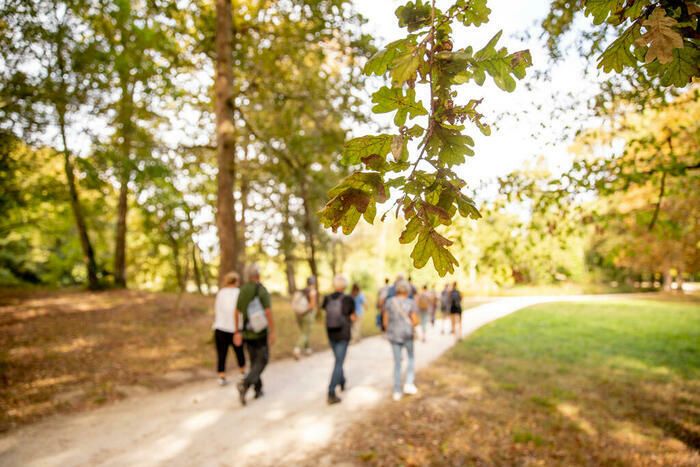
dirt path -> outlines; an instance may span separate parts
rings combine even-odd
[[[321,447],[362,415],[364,410],[389,398],[392,366],[390,346],[382,337],[372,337],[350,347],[345,367],[349,387],[342,404],[330,407],[325,404],[325,392],[332,364],[331,351],[321,352],[299,362],[285,360],[270,364],[264,375],[266,397],[240,408],[235,387],[218,388],[212,381],[190,384],[174,390],[135,398],[85,414],[58,417],[22,429],[0,438],[0,464],[4,466],[30,466],[87,465],[91,466],[218,465],[270,465],[299,460]],[[543,302],[568,300],[581,297],[519,297],[502,299],[472,309],[464,313],[463,327],[465,335],[489,322],[530,305]],[[425,367],[454,343],[453,339],[434,330],[429,335],[427,343],[418,342],[416,348],[417,368]]]

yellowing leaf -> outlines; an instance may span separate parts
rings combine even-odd
[[[647,45],[648,49],[644,60],[648,63],[656,59],[662,64],[667,64],[673,61],[673,51],[674,49],[683,47],[683,37],[671,27],[677,24],[676,20],[667,16],[663,8],[657,6],[647,20],[643,21],[642,24],[647,30],[635,43],[641,46]]]
[[[415,268],[422,268],[427,264],[428,260],[432,258],[434,267],[440,276],[443,277],[448,273],[454,273],[454,267],[459,264],[456,259],[446,248],[454,243],[439,234],[434,229],[420,231],[417,241],[411,254]]]

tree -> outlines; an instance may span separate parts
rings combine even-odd
[[[459,0],[443,11],[431,3],[418,0],[406,3],[395,11],[400,25],[408,30],[407,36],[389,44],[368,60],[364,68],[365,74],[382,76],[388,73],[392,82],[372,95],[375,113],[395,112],[394,123],[398,132],[390,134],[369,135],[351,140],[345,146],[342,158],[343,163],[364,168],[353,173],[329,192],[330,200],[321,213],[321,222],[335,231],[341,227],[345,234],[352,233],[361,216],[371,224],[376,217],[377,205],[389,200],[391,187],[402,191],[393,206],[409,221],[399,240],[403,243],[415,243],[411,256],[415,267],[422,268],[431,259],[436,270],[442,276],[453,271],[458,262],[447,248],[453,243],[438,231],[439,227],[449,225],[458,211],[461,216],[477,219],[480,215],[473,200],[462,191],[464,183],[452,169],[474,154],[472,138],[464,133],[466,122],[474,125],[485,135],[490,135],[490,128],[477,108],[482,101],[473,99],[461,105],[455,103],[455,87],[470,82],[483,85],[488,74],[497,86],[506,91],[514,91],[517,79],[523,78],[531,60],[528,50],[510,53],[504,48],[496,48],[502,32],[497,33],[484,47],[476,51],[470,46],[456,50],[452,41],[453,23],[460,23],[467,27],[477,27],[487,21],[490,12],[484,0]],[[425,106],[416,89],[416,85],[423,85],[429,95]],[[411,160],[408,146],[418,140],[418,155]],[[423,125],[407,126],[407,120],[417,118],[426,120]]]
[[[91,88],[85,84],[90,78],[85,66],[86,61],[94,57],[92,44],[85,30],[85,25],[79,15],[87,6],[84,1],[74,1],[24,2],[20,5],[9,1],[0,15],[11,22],[13,35],[8,34],[2,42],[3,58],[8,66],[3,76],[2,99],[11,103],[3,106],[5,121],[11,127],[14,122],[31,140],[40,141],[50,126],[57,126],[64,163],[64,173],[70,197],[70,204],[85,262],[88,287],[93,290],[100,288],[96,258],[86,221],[73,161],[74,157],[69,146],[67,135],[71,117],[86,106]],[[33,67],[34,71],[27,73],[19,71],[31,63],[39,65]]]

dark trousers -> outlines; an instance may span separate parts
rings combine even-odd
[[[329,395],[334,395],[336,387],[340,385],[344,385],[346,381],[344,374],[343,366],[349,344],[349,340],[330,340],[330,344],[335,357],[335,362],[328,391]]]
[[[262,339],[250,340],[246,340],[245,343],[247,349],[250,362],[250,369],[244,380],[244,384],[246,388],[253,386],[258,394],[262,389],[262,384],[261,375],[269,360],[269,349],[266,337]]]
[[[225,372],[226,367],[226,363],[229,346],[232,347],[236,357],[239,368],[245,367],[245,355],[243,350],[243,346],[235,346],[233,343],[233,333],[228,332],[216,329],[214,333],[214,337],[217,353],[217,372]]]

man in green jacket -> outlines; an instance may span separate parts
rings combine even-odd
[[[275,340],[275,330],[271,310],[271,303],[270,294],[260,281],[259,266],[254,263],[248,266],[246,273],[247,283],[241,286],[236,308],[234,344],[239,345],[244,342],[248,353],[250,364],[250,369],[244,380],[239,383],[238,387],[241,404],[246,405],[246,394],[250,386],[254,387],[256,399],[263,396],[261,375],[269,360],[269,349]],[[261,316],[254,317],[248,314],[256,313],[256,309],[261,307],[260,314],[264,312],[265,321]],[[259,324],[261,319],[265,325],[261,328]],[[242,332],[239,320],[243,320]]]

